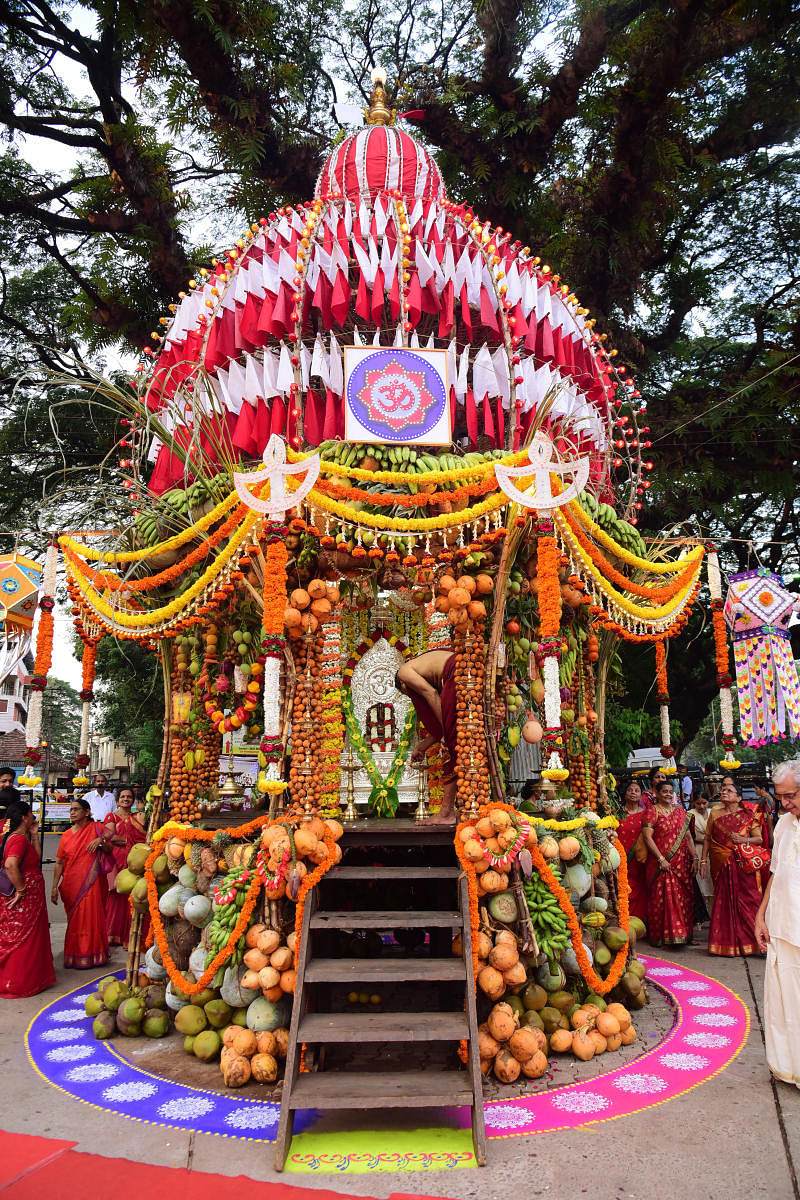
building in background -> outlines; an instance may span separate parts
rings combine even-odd
[[[91,734],[89,747],[90,759],[88,773],[91,779],[97,771],[104,773],[108,777],[109,787],[114,788],[131,781],[135,757],[127,752],[122,744],[114,740],[111,736],[98,733]]]
[[[23,659],[0,686],[0,734],[25,731],[30,693],[31,672],[33,668],[33,657],[27,653]]]

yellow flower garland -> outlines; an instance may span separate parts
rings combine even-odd
[[[380,529],[398,533],[409,532],[429,532],[463,525],[489,513],[496,511],[509,502],[503,493],[495,493],[486,500],[471,508],[454,513],[426,518],[391,518],[384,515],[364,512],[332,500],[313,489],[307,497],[307,502],[316,509],[328,512],[352,524],[367,529]]]
[[[661,606],[645,607],[634,603],[613,587],[597,569],[591,559],[573,536],[565,521],[556,511],[555,520],[563,539],[567,542],[571,550],[581,561],[604,595],[611,599],[625,612],[634,617],[642,620],[651,621],[671,616],[682,607],[695,586],[700,572],[702,563],[703,547],[699,546],[700,556],[696,560],[696,570],[684,590],[676,595],[672,600]],[[681,562],[681,569],[686,568],[686,558]],[[645,562],[637,558],[638,562]]]
[[[260,514],[248,513],[241,525],[232,536],[227,545],[196,582],[182,594],[166,605],[148,612],[129,613],[109,605],[97,591],[67,562],[68,575],[73,578],[87,604],[96,612],[104,616],[114,624],[127,628],[147,628],[169,620],[176,616],[218,576],[244,540],[248,538],[254,525],[261,519]]]
[[[547,819],[531,815],[525,814],[528,821],[551,831],[563,831],[567,832],[588,826],[597,829],[616,829],[620,823],[614,816],[608,816],[597,821],[593,821],[580,817],[565,821],[560,821],[553,819]]]
[[[654,562],[640,557],[629,551],[618,543],[596,523],[592,519],[576,501],[572,501],[567,505],[573,515],[600,545],[616,555],[630,566],[658,574],[673,574],[685,569],[690,562],[703,560],[704,548],[701,544],[693,548],[688,554],[673,562]]]
[[[87,560],[117,563],[141,561],[151,556],[180,547],[193,539],[223,517],[240,499],[234,490],[220,502],[216,507],[199,519],[192,525],[164,541],[140,550],[117,552],[105,552],[97,550],[76,541],[67,534],[59,538],[59,542],[62,547],[71,549],[75,553]]]

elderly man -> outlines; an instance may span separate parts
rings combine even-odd
[[[115,802],[113,792],[107,790],[108,786],[108,777],[102,773],[96,773],[93,780],[94,788],[85,794],[84,799],[90,804],[92,820],[103,823],[108,815],[115,810]]]
[[[780,764],[773,772],[774,797],[784,810],[775,827],[769,880],[755,920],[755,934],[760,950],[767,950],[765,983],[764,1022],[767,1063],[775,1079],[800,1087],[800,758]]]

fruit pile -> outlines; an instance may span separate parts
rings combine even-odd
[[[162,984],[152,983],[143,988],[131,989],[123,982],[111,976],[98,982],[96,991],[87,997],[85,1004],[85,1016],[93,1018],[93,1033],[96,1040],[109,1040],[117,1033],[130,1038],[143,1036],[156,1040],[167,1035],[170,1027],[166,1001],[166,990]]]
[[[284,616],[287,633],[292,638],[298,638],[307,632],[316,633],[321,623],[329,618],[335,604],[340,600],[339,588],[320,579],[316,578],[310,580],[305,588],[296,588],[291,592]]]
[[[485,668],[485,648],[483,638],[479,631],[483,621],[467,622],[466,627],[456,629],[454,638],[457,727],[457,762],[456,771],[458,803],[464,808],[489,802],[489,775],[486,742],[483,727],[483,699]]]
[[[436,609],[440,612],[445,613],[455,629],[464,630],[470,621],[483,620],[487,614],[486,605],[482,597],[491,595],[494,587],[492,577],[484,572],[476,576],[465,574],[455,577],[448,573],[441,574],[436,583]]]
[[[533,1026],[521,1026],[518,1015],[510,1004],[502,1002],[495,1005],[489,1013],[487,1021],[479,1026],[478,1042],[482,1074],[488,1075],[491,1071],[501,1083],[514,1083],[521,1074],[530,1079],[540,1078],[547,1071],[547,1038],[541,1030]]]

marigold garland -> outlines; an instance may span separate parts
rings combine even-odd
[[[296,941],[294,955],[295,969],[297,966],[302,932],[304,912],[306,898],[310,890],[319,883],[326,873],[335,865],[333,851],[336,841],[331,830],[325,825],[323,831],[323,840],[328,850],[328,856],[310,872],[305,875],[301,881],[296,904],[295,925]]]
[[[84,559],[109,563],[136,562],[166,551],[177,549],[208,529],[225,515],[233,505],[239,503],[238,494],[233,490],[212,510],[200,518],[190,526],[164,541],[140,550],[115,552],[97,550],[78,542],[68,535],[64,535],[58,540],[64,551],[68,548]]]
[[[260,891],[263,885],[258,873],[254,872],[240,914],[225,946],[219,951],[194,983],[189,983],[178,970],[170,954],[159,907],[157,886],[152,868],[165,843],[165,839],[156,841],[145,863],[145,877],[147,884],[148,901],[155,941],[158,946],[163,965],[173,985],[185,995],[195,995],[204,990],[213,979],[217,972],[233,954],[237,943],[248,927]],[[211,831],[185,829],[185,841],[197,840],[200,834],[209,834],[201,840],[211,840],[215,834]]]
[[[231,534],[245,515],[246,510],[244,505],[240,505],[222,525],[210,535],[205,536],[200,543],[183,559],[155,574],[136,579],[123,578],[102,570],[95,570],[82,560],[72,548],[64,547],[64,554],[74,567],[75,571],[80,573],[96,587],[106,588],[113,591],[123,590],[131,593],[148,591],[173,581],[188,571],[209,554],[223,539]],[[151,554],[158,553],[158,547],[152,547]]]
[[[36,644],[36,655],[33,670],[34,680],[42,679],[41,690],[45,686],[48,673],[52,664],[53,641],[54,635],[54,619],[52,607],[47,608],[42,604],[40,613]]]
[[[716,602],[712,600],[711,606],[712,610],[712,622],[715,647],[715,656],[718,686],[722,688],[729,687],[731,682],[728,642],[722,600]]]
[[[699,565],[705,553],[703,545],[697,545],[683,558],[674,562],[655,562],[639,557],[618,543],[589,516],[578,502],[573,500],[564,506],[574,518],[580,522],[603,547],[633,567],[659,574],[673,574],[684,569],[685,565],[690,561]],[[561,515],[560,510],[555,510],[557,519]]]
[[[528,447],[498,460],[494,459],[488,462],[474,464],[451,470],[434,470],[425,472],[425,480],[431,482],[449,482],[476,476],[487,476],[494,477],[497,462],[506,467],[530,462]],[[341,464],[330,462],[323,460],[319,468],[323,474],[352,478],[364,481],[394,484],[419,484],[420,478],[419,474],[400,471],[372,471],[355,467],[345,467]],[[287,459],[294,464],[310,456],[298,453],[287,447]]]
[[[597,975],[588,957],[583,941],[582,932],[577,916],[567,893],[555,877],[538,847],[534,845],[529,847],[534,865],[558,904],[567,921],[570,931],[572,946],[583,977],[595,993],[602,996],[610,992],[619,982],[624,971],[630,946],[626,943],[617,953],[607,977],[603,980]],[[618,872],[618,915],[620,927],[624,932],[629,933],[629,892],[626,853],[620,841],[616,838],[614,844],[618,852],[620,861]]]
[[[658,638],[655,643],[656,678],[657,690],[657,696],[660,703],[668,703],[669,699],[668,690],[668,683],[666,665],[666,657],[665,640],[662,638]]]
[[[614,816],[608,816],[596,821],[580,817],[564,821],[543,818],[533,815],[528,815],[528,821],[551,831],[560,831],[565,832],[587,827],[599,829],[617,829],[619,822]]]
[[[334,481],[330,482],[324,480],[315,486],[332,499],[345,499],[353,503],[358,502],[383,507],[424,508],[430,505],[447,502],[456,503],[497,489],[496,479],[491,475],[480,480],[463,485],[453,490],[422,492],[410,496],[398,493],[376,493],[338,483]],[[413,477],[419,482],[419,475]],[[424,478],[428,479],[427,472]]]
[[[587,553],[605,578],[625,589],[626,591],[657,603],[669,601],[684,588],[694,575],[696,565],[694,561],[681,560],[681,569],[675,580],[669,584],[662,587],[652,587],[645,584],[636,583],[617,570],[583,532],[579,523],[570,515],[569,506],[565,506],[565,514],[566,520],[583,550]]]
[[[312,489],[305,502],[315,508],[332,514],[347,522],[363,528],[387,530],[400,533],[407,532],[432,532],[466,524],[498,510],[509,502],[502,492],[494,493],[487,499],[471,508],[452,513],[426,518],[395,518],[355,509],[330,499],[318,490]],[[418,483],[421,476],[414,476],[414,480]]]
[[[559,634],[562,603],[558,573],[560,557],[558,546],[553,536],[539,536],[537,543],[537,565],[538,597],[540,617],[540,633],[542,637],[555,637]]]

